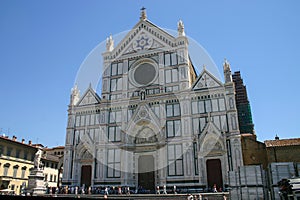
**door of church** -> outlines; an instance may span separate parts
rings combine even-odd
[[[207,160],[206,165],[207,173],[208,187],[213,189],[214,184],[216,184],[217,189],[224,186],[223,185],[222,174],[221,163],[220,159],[209,159],[211,160]]]
[[[86,187],[91,186],[91,166],[89,165],[83,165],[81,168],[81,187],[84,184]]]
[[[149,155],[145,155],[147,156],[140,156],[138,160],[138,186],[143,188],[144,189],[152,191],[155,189],[155,177],[154,164],[154,160],[153,156]]]

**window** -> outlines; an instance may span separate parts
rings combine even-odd
[[[110,87],[111,85],[110,89],[111,87],[111,92],[116,91],[121,91],[122,89],[122,79],[120,78],[113,78],[115,79],[111,79],[111,83]]]
[[[213,99],[211,100],[212,106],[212,111],[214,112],[219,111],[218,103],[218,99]]]
[[[137,107],[128,107],[128,113],[127,111],[128,115],[127,117],[129,118],[127,120],[129,121],[133,115],[135,111],[135,108]]]
[[[31,161],[34,161],[35,154],[31,154]]]
[[[221,117],[220,115],[221,126],[221,130],[224,131],[228,131],[227,119],[226,115],[222,115]]]
[[[198,157],[197,144],[195,141],[193,144],[194,158],[194,165],[195,175],[198,175],[199,172],[198,167]]]
[[[175,92],[179,90],[179,86],[177,85],[173,86],[169,86],[165,87],[165,92]]]
[[[11,156],[12,148],[11,147],[7,147],[7,156]]]
[[[156,114],[156,116],[160,117],[160,106],[158,105],[152,105],[151,107],[152,111]]]
[[[119,178],[120,176],[120,158],[121,156],[120,149],[109,149],[107,155],[107,177],[110,178]]]
[[[0,156],[3,155],[3,147],[4,146],[0,145]]]
[[[146,92],[147,95],[159,94],[160,93],[160,89],[158,88],[150,88],[152,89],[147,89]]]
[[[181,144],[177,144],[175,145],[168,145],[168,175],[171,176],[182,176],[183,174],[183,161],[182,148]]]
[[[123,72],[123,63],[119,62],[121,63],[113,63],[111,66],[111,75],[113,76],[117,75],[121,75]]]
[[[213,116],[212,119],[213,117],[213,121],[217,128],[220,130],[220,116]]]
[[[20,158],[20,154],[21,150],[19,149],[17,149],[16,152],[16,158]]]
[[[179,78],[179,75],[178,70],[176,67],[175,69],[171,69],[165,70],[165,82],[167,83],[171,83],[178,82]]]
[[[24,151],[24,157],[23,155],[24,160],[27,160],[28,158],[28,152],[26,151]]]
[[[48,174],[45,174],[45,181],[48,181]]]
[[[13,178],[16,178],[17,177],[17,173],[19,166],[17,165],[16,164],[13,168]]]
[[[25,166],[21,168],[21,178],[25,178],[25,175],[27,167]]]
[[[193,118],[193,128],[194,134],[198,134],[202,132],[207,122],[207,117],[202,117],[198,118]]]
[[[167,121],[167,129],[166,127],[167,134],[168,139],[169,137],[173,137],[180,136],[181,134],[181,124],[180,120],[169,120],[171,121]]]
[[[108,133],[108,140],[112,142],[117,142],[121,141],[121,139],[120,128],[116,126],[111,126],[110,128],[109,126]]]
[[[174,103],[176,104],[167,104],[166,107],[166,113],[167,117],[171,117],[180,116],[180,104],[178,103]]]
[[[53,183],[54,182],[56,182],[56,175],[54,175]]]
[[[78,116],[80,115],[76,116],[75,125],[76,127],[80,126],[80,116]]]
[[[200,114],[204,113],[220,111],[224,111],[225,110],[224,99],[219,99],[221,100],[215,99],[211,99],[213,100],[207,99],[209,100],[205,100],[193,101],[191,107],[192,105],[192,114],[196,114],[200,113]]]
[[[212,118],[214,123],[218,129],[222,131],[226,131],[228,130],[227,121],[226,115],[222,115],[218,116],[213,116]]]
[[[90,125],[90,115],[86,115],[86,125]]]
[[[225,111],[225,102],[224,98],[220,98],[219,100],[218,98],[219,106],[219,110],[221,111]]]
[[[80,120],[80,126],[85,126],[85,115],[81,115]]]
[[[199,113],[205,113],[205,110],[204,101],[199,101],[198,103],[199,109]]]
[[[205,100],[205,106],[206,112],[211,112],[212,111],[211,104],[211,100]]]
[[[164,58],[164,62],[165,66],[170,66],[177,65],[178,61],[177,63],[177,56],[176,52],[172,52],[174,53],[165,53]]]
[[[121,116],[122,118],[122,114],[121,110],[116,110],[118,111],[110,111],[109,114],[109,123],[120,123],[122,121]]]
[[[8,170],[10,166],[9,162],[8,164],[7,162],[4,166],[3,176],[7,176],[8,174]]]
[[[53,176],[54,175],[50,174],[50,180],[48,181],[52,182]]]
[[[95,123],[95,114],[92,114],[90,120],[90,125],[94,125]]]

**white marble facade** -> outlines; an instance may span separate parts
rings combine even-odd
[[[205,68],[197,75],[189,56],[189,46],[188,39],[185,35],[182,20],[178,24],[178,37],[172,36],[147,20],[145,10],[143,10],[139,21],[120,43],[115,46],[111,35],[107,40],[106,51],[102,53],[104,70],[102,76],[102,93],[97,95],[91,85],[81,97],[76,86],[72,91],[68,114],[68,123],[66,137],[63,178],[63,184],[70,185],[113,186],[128,186],[135,187],[142,186],[149,189],[164,185],[182,187],[211,187],[216,184],[220,187],[225,187],[228,183],[228,171],[236,169],[243,164],[240,138],[234,92],[234,84],[231,77],[230,65],[225,60],[224,67],[225,84],[221,82]]]

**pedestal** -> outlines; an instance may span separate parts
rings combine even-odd
[[[37,169],[33,169],[28,177],[29,178],[28,183],[28,185],[27,192],[33,195],[45,194],[46,190],[44,179],[44,175],[43,170]]]

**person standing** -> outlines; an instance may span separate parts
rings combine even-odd
[[[163,194],[167,194],[166,187],[166,185],[163,185]]]
[[[156,194],[160,194],[160,189],[158,185],[156,188]]]

